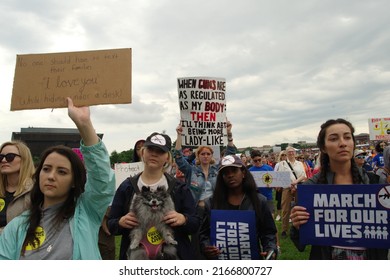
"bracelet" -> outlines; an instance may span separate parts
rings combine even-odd
[[[228,133],[227,135],[228,137],[232,137],[232,133]]]
[[[231,142],[233,141],[233,138],[228,138],[228,141]]]

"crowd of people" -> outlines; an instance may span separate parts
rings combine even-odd
[[[148,259],[153,259],[157,250],[160,259],[219,259],[222,249],[211,241],[211,214],[214,210],[253,211],[255,216],[256,249],[262,258],[277,259],[284,249],[280,247],[280,238],[291,238],[298,250],[305,250],[299,242],[300,227],[308,221],[309,213],[300,203],[297,190],[301,184],[343,185],[348,184],[390,184],[390,148],[385,140],[376,143],[375,150],[356,149],[353,125],[344,119],[329,120],[322,125],[317,140],[318,152],[298,150],[290,146],[279,152],[265,153],[255,149],[247,153],[239,154],[233,140],[232,123],[227,122],[227,147],[215,158],[216,149],[210,146],[183,147],[181,141],[183,129],[179,123],[174,146],[169,135],[155,132],[135,143],[132,162],[144,162],[143,171],[124,180],[115,191],[114,172],[111,167],[107,150],[94,131],[88,107],[74,107],[72,100],[68,99],[68,113],[82,135],[81,148],[82,158],[65,146],[54,146],[45,151],[39,163],[35,167],[29,148],[21,141],[11,141],[3,143],[0,148],[0,259],[115,259],[115,236],[121,236],[119,260],[132,259],[130,247],[132,230],[140,226],[144,218],[137,215],[131,205],[136,195],[141,195],[142,187],[147,187],[153,192],[162,187],[173,201],[174,208],[163,214],[162,222],[171,228],[176,242],[174,255],[165,244],[160,235],[156,240],[155,225],[149,225],[148,233],[137,246],[145,249]],[[388,259],[388,249],[312,245],[309,259]],[[253,174],[257,171],[289,172],[289,187],[258,187]],[[281,224],[279,233],[276,224],[279,220]]]
[[[115,176],[111,166],[108,152],[104,144],[97,135],[91,121],[89,107],[75,107],[72,100],[68,98],[68,114],[77,127],[82,139],[80,144],[84,162],[71,148],[64,146],[56,146],[48,148],[43,154],[40,161],[34,171],[30,152],[22,145],[9,144],[2,146],[0,157],[0,165],[2,186],[5,199],[1,195],[2,205],[0,214],[5,225],[0,236],[0,260],[51,260],[55,259],[66,260],[77,260],[82,259],[95,260],[102,259],[98,247],[98,233],[106,210],[112,200],[115,190]],[[27,210],[16,216],[8,215],[8,213],[23,210]],[[28,191],[29,199],[23,198],[23,191]]]

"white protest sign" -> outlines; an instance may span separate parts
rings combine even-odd
[[[290,173],[289,171],[250,171],[253,176],[255,180],[257,187],[279,187],[286,188],[290,187],[291,184]]]
[[[371,118],[368,120],[369,126],[369,130],[370,140],[385,140],[389,141],[390,139],[390,118]]]
[[[226,146],[227,142],[226,105],[225,93],[226,87],[225,79],[221,78],[201,77],[189,77],[185,78],[178,78],[178,87],[179,103],[181,115],[181,124],[183,129],[182,138],[182,146]]]
[[[135,175],[143,171],[144,169],[144,163],[142,162],[136,162],[134,163],[116,163],[114,167],[115,172],[116,188],[118,188],[121,183],[127,178]]]

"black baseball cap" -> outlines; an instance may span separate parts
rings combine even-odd
[[[144,147],[157,147],[164,151],[165,152],[169,152],[171,149],[172,142],[169,136],[165,134],[155,132],[146,138],[145,144],[144,142]]]
[[[234,167],[240,168],[245,167],[245,166],[240,158],[241,157],[239,157],[235,155],[226,155],[228,156],[224,156],[221,160],[220,166],[219,169],[220,172],[223,168],[231,166]]]

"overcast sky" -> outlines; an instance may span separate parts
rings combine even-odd
[[[135,141],[157,131],[164,131],[175,140],[175,130],[180,118],[177,88],[177,77],[209,76],[226,78],[227,117],[232,123],[235,144],[239,147],[269,145],[301,141],[314,142],[321,124],[331,118],[346,118],[354,124],[357,133],[368,133],[368,117],[389,117],[390,91],[390,16],[390,0],[355,1],[299,0],[294,1],[228,0],[209,1],[161,0],[69,0],[65,1],[35,0],[1,0],[0,5],[0,142],[10,140],[12,132],[19,132],[22,127],[50,127],[73,128],[66,109],[10,111],[13,79],[17,54],[27,54],[124,48],[132,48],[132,104],[92,106],[92,118],[97,132],[104,133],[104,140],[110,153],[115,150],[119,152],[133,148]]]

